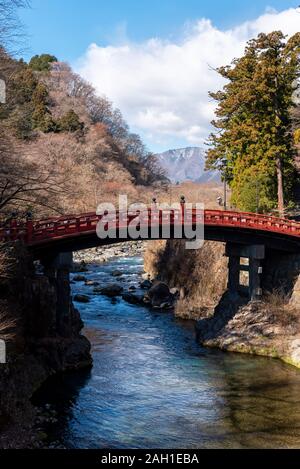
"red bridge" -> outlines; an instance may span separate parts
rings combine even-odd
[[[294,221],[258,214],[229,211],[208,210],[202,211],[195,209],[185,209],[183,216],[180,210],[174,210],[169,213],[162,210],[147,209],[139,214],[139,228],[149,229],[147,239],[152,239],[151,230],[156,225],[159,229],[154,239],[163,239],[167,230],[163,230],[167,225],[171,226],[170,238],[174,236],[174,226],[184,225],[194,229],[199,224],[204,224],[204,239],[210,240],[239,243],[245,245],[262,244],[272,249],[294,252],[300,252],[300,223]],[[65,216],[37,221],[29,221],[23,224],[13,219],[9,227],[0,229],[0,240],[11,241],[21,239],[38,259],[50,251],[67,252],[130,240],[129,236],[125,237],[119,237],[119,233],[130,225],[136,218],[138,214],[130,214],[118,211],[115,216],[109,216],[109,222],[116,225],[117,235],[111,240],[108,230],[106,239],[100,239],[96,233],[96,227],[102,216],[92,213]],[[182,238],[188,239],[183,230]]]
[[[184,205],[180,209],[169,211],[152,208],[141,211],[137,222],[137,213],[118,212],[114,215],[109,215],[104,222],[103,216],[92,213],[65,216],[38,221],[29,220],[25,224],[13,219],[9,226],[0,228],[0,241],[12,241],[21,240],[28,248],[35,259],[40,259],[47,272],[51,272],[54,281],[63,284],[57,280],[63,278],[68,279],[72,263],[72,252],[78,250],[109,244],[132,240],[128,233],[128,227],[134,221],[144,236],[140,239],[155,239],[178,238],[178,232],[182,232],[180,239],[192,239],[187,234],[201,225],[204,229],[204,239],[226,243],[226,254],[229,258],[228,271],[228,289],[234,293],[245,292],[253,299],[260,299],[263,290],[280,289],[291,292],[300,273],[300,228],[300,223],[290,220],[257,214],[228,211],[187,209]],[[103,239],[97,236],[97,225],[101,220],[107,231],[107,237]],[[241,284],[241,271],[248,272],[249,283],[246,287]],[[248,263],[241,262],[241,258],[248,258]],[[112,225],[116,228],[111,233]]]

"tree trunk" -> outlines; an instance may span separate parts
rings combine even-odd
[[[279,215],[280,217],[284,217],[284,204],[283,185],[282,165],[281,160],[279,156],[276,161],[277,178],[278,186],[278,209]]]

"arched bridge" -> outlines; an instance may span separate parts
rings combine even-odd
[[[143,239],[163,239],[174,238],[191,239],[189,234],[200,225],[204,227],[203,239],[226,243],[226,254],[229,258],[228,269],[228,289],[234,293],[245,292],[253,299],[259,299],[263,291],[283,287],[287,291],[292,291],[297,280],[300,273],[300,223],[290,220],[264,215],[231,211],[189,209],[184,204],[180,208],[169,211],[156,209],[152,207],[141,211],[136,225],[143,233]],[[68,280],[72,262],[72,252],[78,250],[109,244],[132,240],[128,233],[128,228],[137,218],[137,213],[119,212],[107,217],[107,237],[99,238],[97,234],[97,225],[101,220],[105,227],[103,216],[92,213],[65,216],[37,221],[29,220],[23,224],[13,219],[9,225],[0,229],[0,241],[22,240],[35,259],[39,259],[45,265],[45,270],[57,284],[62,284]],[[248,278],[248,284],[242,284],[241,277],[245,277],[245,271]],[[110,226],[115,226],[114,237],[110,231]],[[241,258],[246,258],[249,262],[241,262]],[[178,230],[181,226],[189,229]]]
[[[261,244],[268,248],[282,251],[295,252],[300,252],[300,222],[263,215],[250,213],[231,211],[184,209],[184,215],[178,211],[174,210],[169,213],[163,210],[154,210],[150,208],[140,213],[138,226],[147,234],[145,239],[161,239],[174,237],[175,227],[184,224],[192,229],[196,228],[197,224],[204,224],[204,239],[222,242],[228,242],[246,245]],[[122,212],[118,212],[108,218],[110,223],[116,225],[116,235],[110,238],[108,230],[107,238],[101,239],[97,236],[96,229],[102,216],[95,213],[89,213],[77,215],[69,215],[37,221],[28,221],[25,225],[14,220],[9,227],[0,229],[0,239],[10,241],[22,239],[37,259],[42,257],[51,251],[56,252],[68,252],[130,240],[129,234],[126,235],[126,228],[136,219],[137,215]],[[189,239],[184,230],[182,230],[182,239]],[[170,224],[170,232],[164,228]],[[154,227],[159,229],[153,232]]]

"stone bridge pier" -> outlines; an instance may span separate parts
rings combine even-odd
[[[50,283],[54,288],[56,292],[56,331],[62,336],[69,336],[72,328],[73,312],[73,307],[71,295],[70,280],[70,273],[73,267],[73,256],[71,251],[67,253],[61,253],[42,259],[41,262],[44,268],[44,275],[48,278]]]
[[[228,290],[233,294],[240,294],[247,297],[252,301],[257,301],[262,299],[264,294],[271,293],[275,291],[289,298],[292,303],[300,307],[300,254],[283,251],[268,249],[263,244],[255,245],[243,245],[235,243],[227,243],[225,253],[228,258]]]

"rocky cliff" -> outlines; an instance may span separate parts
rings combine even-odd
[[[30,429],[34,412],[29,400],[33,394],[47,378],[56,373],[91,366],[92,362],[89,342],[80,332],[83,326],[79,313],[74,307],[70,297],[69,306],[69,317],[62,334],[58,314],[58,285],[43,274],[36,274],[32,260],[23,249],[18,248],[16,255],[18,261],[15,265],[13,274],[1,296],[1,304],[4,305],[10,316],[14,318],[15,326],[11,339],[7,344],[7,363],[0,365],[0,447],[30,446],[31,442],[26,440],[31,438]],[[14,434],[18,435],[19,441],[13,441]]]

